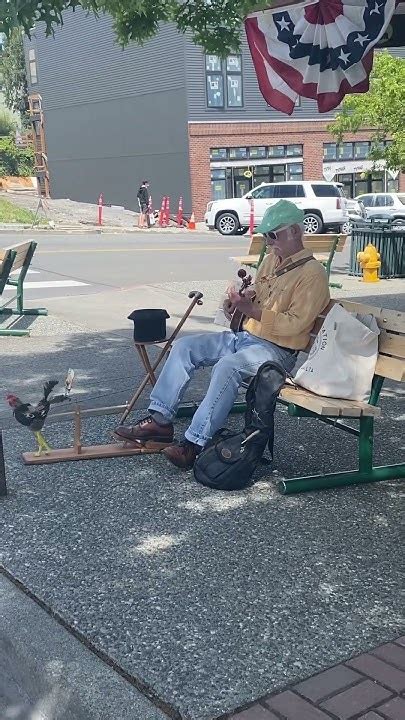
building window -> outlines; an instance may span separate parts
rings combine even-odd
[[[211,196],[213,200],[218,200],[226,198],[226,173],[225,169],[211,169]]]
[[[341,160],[346,160],[353,159],[353,143],[349,142],[345,142],[347,143],[342,143],[338,145],[338,159]]]
[[[303,146],[301,145],[287,145],[286,148],[286,155],[292,157],[302,157],[303,153]]]
[[[269,157],[284,157],[285,152],[284,151],[284,145],[278,145],[274,146],[269,146],[268,151]]]
[[[398,192],[399,188],[399,180],[398,178],[394,179],[388,177],[387,180],[387,192]]]
[[[237,148],[230,148],[229,151],[229,159],[232,160],[239,160],[246,159],[248,156],[248,148],[246,147],[241,147]]]
[[[221,73],[222,71],[222,62],[220,58],[218,56],[214,55],[206,55],[206,70],[210,72],[217,72]]]
[[[374,193],[380,193],[384,192],[384,173],[382,172],[375,172],[371,174],[371,192]]]
[[[30,81],[31,85],[37,84],[38,80],[37,75],[37,66],[36,61],[35,50],[30,48],[28,56],[29,62],[29,69]]]
[[[303,151],[303,146],[298,144],[293,144],[291,145],[283,145],[269,146],[268,151],[269,157],[302,157]]]
[[[271,167],[271,173],[270,182],[282,182],[286,180],[286,166],[284,165],[275,165]]]
[[[355,159],[366,159],[368,156],[370,148],[370,143],[365,141],[363,142],[355,142],[354,145],[354,151]]]
[[[242,107],[243,103],[242,90],[242,63],[240,55],[231,55],[226,60],[227,91],[227,103],[228,107]]]
[[[213,161],[226,160],[227,158],[227,148],[211,148],[210,153],[210,159]]]
[[[227,108],[243,107],[242,61],[240,55],[230,55],[224,61],[219,57],[215,55],[206,55],[205,60],[207,97],[207,104],[209,108],[224,108],[226,103]]]
[[[223,77],[219,74],[215,74],[207,73],[206,77],[207,93],[207,101],[208,107],[213,108],[224,108],[224,94]]]
[[[249,150],[249,155],[250,159],[262,159],[266,158],[267,154],[267,149],[264,145],[259,147],[250,147]]]
[[[294,163],[287,165],[288,176],[288,180],[302,180],[303,178],[303,165],[302,163],[292,164]]]
[[[323,148],[323,156],[324,160],[329,161],[336,160],[337,158],[337,147],[336,143],[324,143]]]

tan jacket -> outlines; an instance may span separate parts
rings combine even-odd
[[[243,328],[252,334],[270,341],[280,346],[298,350],[305,349],[310,339],[310,332],[318,315],[328,304],[330,297],[327,274],[321,263],[314,258],[306,263],[279,276],[274,275],[276,270],[287,268],[289,264],[305,257],[311,257],[311,253],[304,249],[280,263],[280,259],[272,252],[266,255],[258,270],[254,287],[256,294],[255,302],[262,310],[261,320],[257,321],[251,318],[245,320]]]

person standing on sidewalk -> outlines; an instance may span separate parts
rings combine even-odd
[[[150,396],[149,415],[132,427],[119,426],[113,433],[118,439],[141,444],[149,440],[172,443],[174,435],[173,421],[183,395],[196,369],[209,366],[213,367],[209,388],[195,414],[182,442],[166,447],[162,453],[178,468],[191,469],[198,454],[208,441],[224,424],[237,396],[238,390],[244,380],[255,376],[260,366],[267,361],[277,361],[288,373],[293,370],[299,351],[307,347],[315,320],[320,312],[328,305],[330,298],[327,274],[324,267],[304,247],[304,212],[291,202],[281,200],[267,210],[258,229],[264,236],[269,251],[257,273],[254,292],[241,297],[237,291],[230,291],[224,306],[225,313],[229,315],[237,308],[245,317],[242,332],[210,332],[183,337],[175,342]]]
[[[145,228],[145,220],[146,222],[146,227],[150,227],[149,214],[149,203],[150,199],[149,192],[149,182],[146,180],[144,180],[141,185],[138,191],[137,196],[140,211],[138,223],[139,228]]]

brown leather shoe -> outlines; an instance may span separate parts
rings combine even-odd
[[[197,456],[200,452],[202,448],[201,447],[186,440],[183,441],[183,442],[169,446],[163,449],[162,452],[172,464],[181,469],[188,470],[192,469]]]
[[[114,436],[120,440],[137,443],[144,443],[148,441],[167,443],[173,442],[174,432],[174,428],[172,423],[164,425],[160,425],[154,420],[152,416],[148,416],[132,427],[120,426],[113,431]]]

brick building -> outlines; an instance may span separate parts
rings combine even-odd
[[[163,26],[158,36],[141,47],[132,45],[123,51],[115,42],[110,20],[105,16],[98,19],[78,11],[65,13],[63,27],[55,32],[55,38],[46,38],[40,24],[36,27],[31,41],[26,43],[27,65],[31,81],[30,91],[41,95],[44,112],[51,195],[92,202],[103,192],[106,202],[136,209],[136,190],[143,178],[150,181],[155,206],[163,195],[170,195],[174,207],[181,194],[186,209],[202,219],[208,200],[241,195],[259,183],[295,179],[334,179],[342,183],[349,198],[361,193],[405,189],[405,176],[384,170],[368,172],[373,164],[368,160],[369,132],[359,133],[338,146],[326,129],[334,114],[320,115],[312,101],[301,99],[290,118],[268,107],[260,93],[247,45],[243,42],[241,53],[222,60],[215,55],[206,55],[170,25]],[[404,56],[404,47],[391,52]]]

